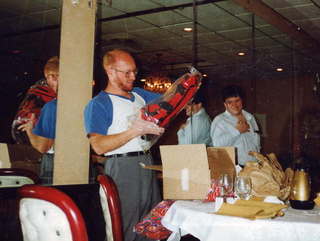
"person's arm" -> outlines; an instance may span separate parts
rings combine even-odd
[[[108,129],[112,122],[113,105],[107,95],[104,95],[103,93],[95,99],[89,102],[85,109],[84,113],[85,127],[92,148],[98,155],[117,149],[131,140],[136,137],[147,134],[152,134],[159,135],[164,132],[164,129],[151,122],[143,120],[140,117],[133,121],[131,126],[125,131],[116,134],[108,135]],[[104,97],[101,100],[100,97]]]
[[[89,140],[92,147],[95,152],[100,155],[109,152],[118,148],[130,141],[133,138],[147,134],[159,135],[164,132],[164,128],[161,128],[157,125],[151,122],[143,120],[139,118],[134,121],[129,129],[123,132],[116,134],[109,135],[105,135],[94,133],[89,134]]]
[[[55,140],[47,138],[35,135],[36,134],[31,134],[34,136],[32,137],[28,134],[30,141],[33,147],[41,153],[45,153],[49,151],[49,150],[53,145]]]
[[[240,132],[231,124],[227,122],[220,118],[215,118],[217,119],[214,119],[211,125],[211,129],[210,132],[213,146],[233,146],[234,144],[240,136]]]
[[[32,114],[30,120],[24,124],[18,127],[19,130],[26,131],[27,134],[29,138],[31,145],[37,150],[41,153],[46,153],[52,146],[54,142],[54,140],[52,139],[40,136],[37,135],[32,132],[33,126],[34,126],[35,116],[36,115]]]
[[[146,103],[150,103],[150,102],[155,100],[161,97],[162,95],[158,93],[156,93],[149,91],[143,89],[138,87],[136,87],[135,86],[134,91],[137,93],[144,99]]]
[[[261,148],[260,138],[259,129],[259,128],[254,117],[252,115],[252,120],[251,118],[250,123],[252,127],[253,131],[252,140],[256,146],[259,152]]]
[[[194,130],[196,134],[193,135],[197,137],[196,139],[197,143],[203,143],[207,145],[208,146],[212,146],[212,142],[210,134],[211,123],[212,123],[211,119],[207,113],[205,111],[204,113],[199,116],[198,115],[198,120],[194,126]]]
[[[191,127],[190,123],[186,124],[185,122],[180,128],[177,133],[178,139],[178,144],[192,144],[191,141]]]

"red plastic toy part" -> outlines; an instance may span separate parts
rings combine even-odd
[[[36,84],[30,87],[24,99],[20,105],[17,113],[13,122],[11,132],[12,130],[12,136],[16,143],[21,144],[30,144],[26,133],[21,131],[17,129],[20,125],[26,122],[30,118],[32,114],[35,114],[36,123],[40,115],[41,109],[43,105],[57,97],[56,96],[56,93],[48,86],[40,84]]]
[[[143,119],[149,121],[153,122],[157,124],[161,127],[167,127],[168,125],[173,119],[186,105],[193,97],[197,91],[200,85],[201,81],[201,75],[198,71],[196,74],[192,73],[185,74],[180,80],[180,82],[175,86],[172,87],[176,89],[174,90],[170,89],[158,100],[152,103],[148,104],[141,109]]]
[[[28,90],[26,98],[24,100],[20,106],[17,115],[17,117],[24,118],[30,118],[31,114],[35,113],[37,119],[40,114],[41,108],[42,108],[44,104],[56,98],[56,94],[51,88],[47,86],[36,85],[34,86]]]

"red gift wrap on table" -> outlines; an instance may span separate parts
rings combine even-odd
[[[163,226],[162,227],[161,220],[162,218],[166,213],[170,207],[174,202],[173,200],[164,200],[155,206],[146,217],[144,217],[142,221],[135,225],[135,232],[141,235],[145,236],[150,239],[159,240],[168,238],[171,233],[171,231],[170,231]]]

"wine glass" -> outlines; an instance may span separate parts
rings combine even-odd
[[[237,177],[235,185],[235,189],[237,196],[241,199],[247,200],[250,197],[252,189],[252,183],[250,177],[238,176],[240,177]]]
[[[221,196],[223,197],[224,202],[225,202],[227,197],[232,194],[233,190],[233,180],[231,176],[227,174],[222,174],[219,179],[220,195]]]

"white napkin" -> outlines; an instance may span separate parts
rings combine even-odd
[[[285,203],[279,199],[277,198],[279,197],[273,196],[267,196],[266,198],[265,196],[264,202],[270,203],[283,204]]]
[[[236,174],[240,174],[238,173],[243,169],[240,165],[236,165],[235,170],[236,168]]]

